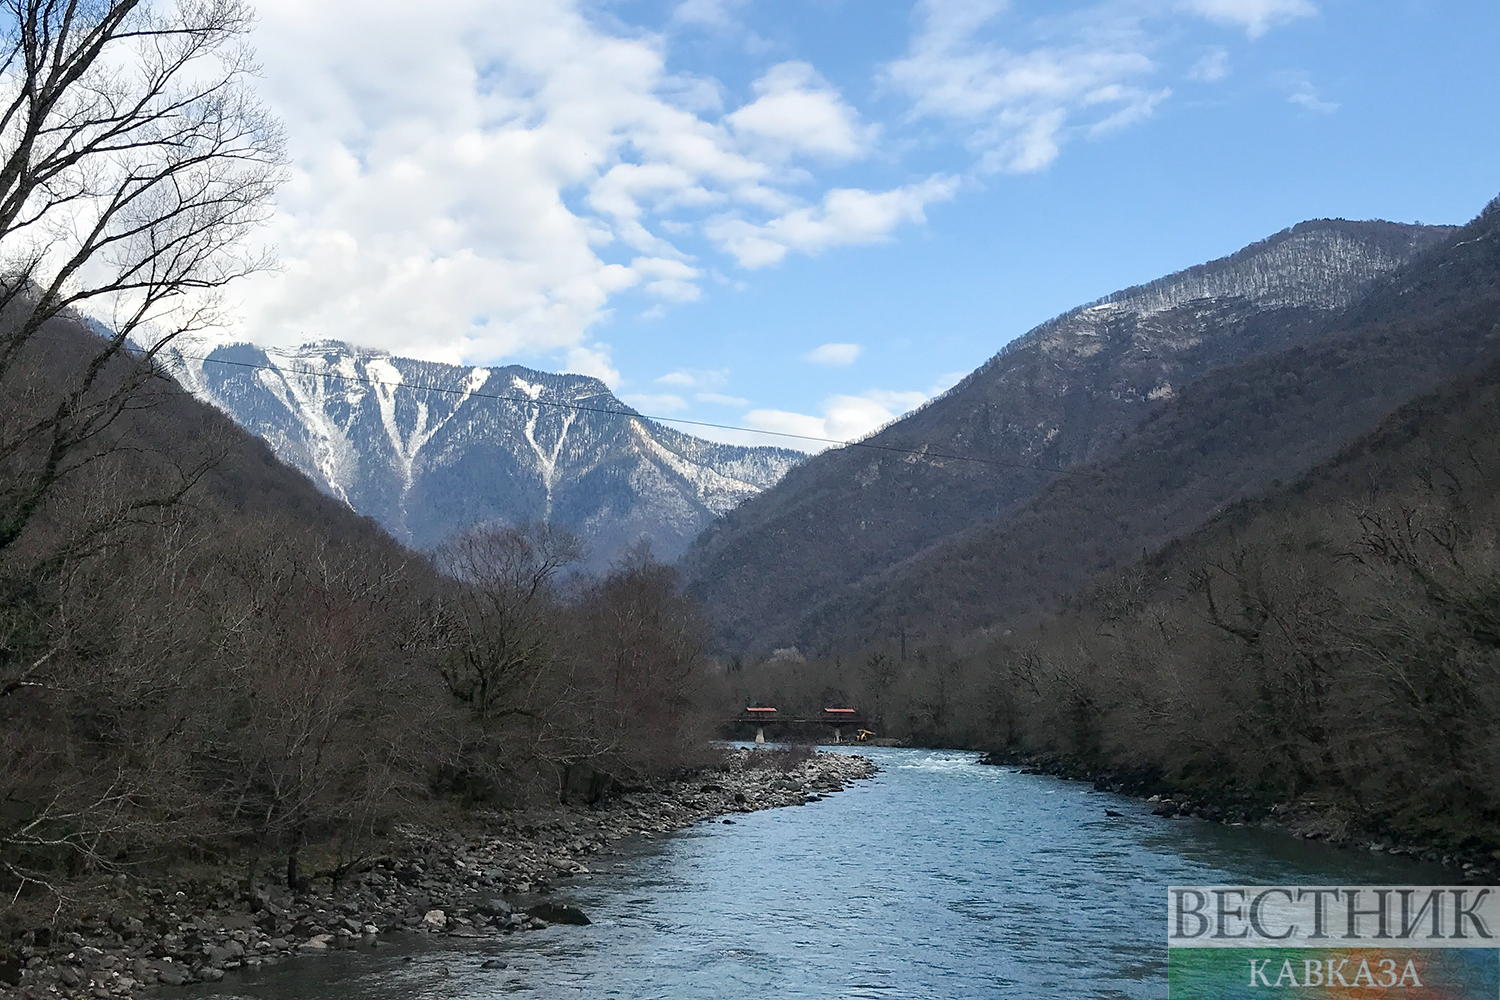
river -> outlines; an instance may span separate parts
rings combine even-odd
[[[976,755],[960,752],[872,748],[881,773],[819,803],[734,816],[732,826],[714,822],[628,849],[555,896],[580,904],[595,921],[590,927],[555,927],[458,948],[449,940],[400,938],[376,951],[301,959],[174,995],[263,1000],[482,1000],[486,998],[669,998],[675,1000],[806,998],[1158,998],[1166,996],[1165,887],[1171,884],[1451,884],[1455,873],[1412,861],[1296,840],[1279,832],[1152,816],[1146,804],[1057,779],[976,764]],[[481,968],[497,958],[506,969]]]

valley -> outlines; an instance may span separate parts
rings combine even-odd
[[[1482,95],[1494,89],[1493,14],[1473,4],[1370,13],[1316,0],[1070,6],[931,0],[900,5],[584,2],[410,5],[18,0],[0,14],[0,626],[0,1000],[615,997],[1192,998],[1244,956],[1218,954],[1230,896],[1249,899],[1247,947],[1323,947],[1323,894],[1348,902],[1342,948],[1367,946],[1367,880],[1397,885],[1403,907],[1425,885],[1432,922],[1408,974],[1500,981],[1484,918],[1500,863],[1500,218]],[[1267,933],[1255,908],[1279,893],[1300,921],[1306,884],[1317,930]],[[1285,973],[1294,988],[1333,984],[1336,955]]]

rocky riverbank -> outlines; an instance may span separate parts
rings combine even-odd
[[[1350,848],[1409,857],[1462,870],[1466,878],[1476,881],[1493,881],[1500,873],[1500,852],[1481,846],[1457,848],[1407,843],[1336,802],[1307,799],[1267,805],[1230,794],[1189,793],[1168,784],[1158,776],[1126,770],[1094,768],[1058,753],[1010,751],[989,753],[979,761],[983,764],[1014,767],[1024,773],[1033,773],[1092,783],[1095,789],[1139,798],[1150,804],[1155,815],[1168,819],[1191,817],[1234,825],[1254,825],[1281,830],[1302,839],[1316,840]]]
[[[617,796],[601,808],[558,808],[474,815],[463,832],[414,826],[398,829],[379,855],[335,890],[321,882],[315,890],[293,893],[280,883],[263,881],[247,887],[242,878],[228,872],[159,886],[120,875],[92,914],[68,928],[36,927],[18,941],[16,966],[0,970],[0,997],[29,1000],[63,997],[129,997],[154,986],[219,981],[227,971],[335,949],[374,947],[395,932],[471,938],[536,929],[552,923],[588,923],[587,915],[561,901],[519,902],[544,897],[589,872],[588,863],[625,838],[657,835],[709,819],[769,808],[808,804],[876,771],[869,759],[847,755],[741,750],[730,754],[721,768]]]

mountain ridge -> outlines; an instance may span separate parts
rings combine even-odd
[[[543,372],[522,366],[457,366],[406,358],[329,339],[284,349],[188,340],[170,343],[162,354],[183,386],[268,442],[279,458],[308,475],[321,489],[375,519],[408,545],[430,549],[455,532],[480,524],[544,521],[573,529],[587,542],[598,565],[644,539],[661,558],[673,558],[710,520],[768,486],[804,457],[800,451],[710,443],[650,420],[617,399],[603,382],[590,376]]]
[[[725,648],[753,652],[806,640],[810,632],[800,625],[863,580],[873,584],[893,565],[966,528],[1002,515],[1043,490],[1055,474],[1106,456],[1186,383],[1246,358],[1317,340],[1330,317],[1354,304],[1372,285],[1453,232],[1453,228],[1316,219],[1287,229],[1231,255],[1102,297],[1039,325],[1013,341],[946,393],[866,440],[873,443],[982,458],[993,464],[873,454],[865,449],[835,449],[807,461],[777,485],[711,525],[681,561],[692,591],[707,603]],[[781,578],[785,585],[768,594],[755,581]]]

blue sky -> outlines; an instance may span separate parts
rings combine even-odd
[[[862,434],[948,385],[1036,323],[1101,294],[1221,255],[1308,217],[1462,223],[1500,191],[1499,67],[1500,3],[1336,0],[1099,0],[1082,4],[987,0],[449,0],[416,23],[396,0],[262,0],[256,40],[267,99],[287,121],[295,167],[271,231],[285,266],[242,289],[239,333],[268,344],[332,337],[417,357],[481,364],[513,362],[597,374],[644,412],[842,438]]]

